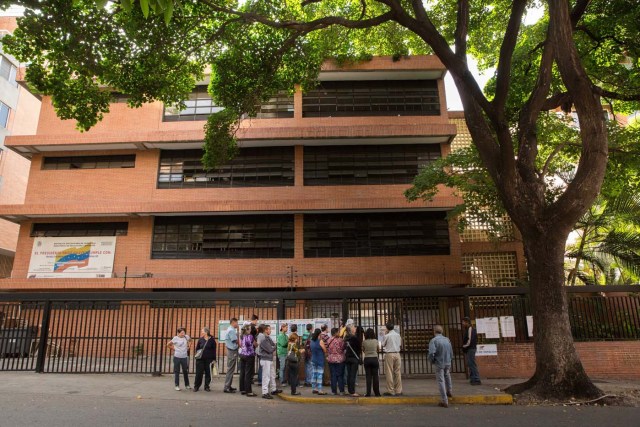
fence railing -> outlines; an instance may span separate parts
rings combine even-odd
[[[170,373],[173,367],[168,342],[175,334],[177,327],[183,327],[196,339],[202,327],[209,326],[214,336],[218,338],[218,321],[232,318],[247,319],[254,313],[261,319],[299,319],[322,318],[330,319],[330,327],[336,327],[349,318],[365,329],[371,328],[379,335],[387,321],[392,321],[403,338],[402,358],[404,374],[432,374],[433,369],[426,356],[426,349],[435,324],[442,325],[454,348],[453,372],[465,372],[466,368],[460,349],[462,342],[461,318],[468,314],[471,318],[513,316],[516,334],[514,338],[484,339],[480,342],[531,342],[526,316],[532,315],[527,294],[510,295],[500,290],[497,295],[482,295],[472,289],[469,295],[457,290],[430,296],[398,290],[393,298],[376,291],[368,292],[366,298],[357,298],[345,291],[348,298],[335,299],[335,293],[282,293],[273,295],[257,293],[251,295],[206,293],[144,293],[0,294],[0,371],[17,371],[97,373]],[[571,293],[569,300],[569,313],[575,341],[608,340],[640,340],[640,295],[606,297],[592,294],[582,295]],[[218,341],[218,371],[223,373],[226,366],[224,343]]]

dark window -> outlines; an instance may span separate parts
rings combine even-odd
[[[216,105],[207,90],[207,85],[196,86],[196,87],[185,102],[185,109],[180,109],[176,106],[165,106],[163,121],[193,121],[206,120],[212,114],[224,109]],[[256,118],[288,118],[293,117],[294,113],[293,97],[284,92],[280,92],[258,107]]]
[[[128,222],[101,222],[97,223],[39,223],[33,224],[31,237],[63,237],[86,236],[120,236],[127,235],[128,229]]]
[[[329,257],[362,257],[385,256],[436,255],[446,255],[450,254],[449,241],[449,231],[445,212],[387,212],[381,213],[308,214],[304,216],[304,256],[308,258]]]
[[[405,81],[388,80],[384,81],[329,81],[321,82],[318,88],[309,91],[303,95],[303,117],[343,117],[366,116],[421,116],[440,115],[440,103],[437,82],[433,80],[415,80]]]
[[[305,146],[304,151],[304,185],[318,185],[401,184],[411,183],[420,170],[425,167],[428,163],[441,157],[440,144],[422,144],[418,145],[374,145],[352,146]]]
[[[159,217],[155,219],[153,238],[152,259],[183,259],[206,258],[236,259],[245,258],[294,258],[294,215],[233,215],[231,216],[182,217]]]
[[[47,170],[91,169],[106,169],[129,168],[134,168],[136,156],[132,155],[115,155],[93,156],[80,156],[58,157],[45,157],[42,165],[42,169]]]
[[[158,188],[202,188],[290,186],[294,185],[294,146],[276,147],[242,148],[234,159],[214,170],[206,171],[202,164],[203,150],[162,150],[158,180]]]

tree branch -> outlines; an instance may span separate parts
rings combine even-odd
[[[604,97],[617,100],[624,101],[640,101],[640,93],[631,93],[625,94],[604,89],[600,87],[593,85],[593,92],[598,95]]]
[[[460,58],[466,62],[467,48],[467,40],[469,21],[469,17],[470,9],[468,0],[459,0],[458,2],[456,27],[454,36],[455,44],[455,54]],[[420,0],[414,0],[415,2]]]
[[[504,118],[504,110],[510,86],[512,59],[523,15],[527,4],[527,0],[514,0],[513,6],[503,41],[500,50],[496,81],[496,91],[493,103],[500,118]]]

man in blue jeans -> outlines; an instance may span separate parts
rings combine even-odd
[[[462,324],[464,329],[463,346],[462,348],[469,371],[471,385],[480,385],[481,382],[475,358],[477,346],[477,331],[473,326],[469,317],[464,317]]]
[[[303,334],[302,339],[302,344],[305,350],[304,356],[305,362],[305,379],[304,386],[309,387],[312,385],[313,369],[311,361],[311,356],[310,347],[308,346],[313,330],[313,324],[306,324],[306,330]]]
[[[434,326],[434,337],[429,343],[428,359],[436,368],[436,377],[441,397],[440,407],[448,408],[448,397],[452,397],[452,384],[450,372],[453,352],[450,340],[442,335],[444,328],[440,325]]]

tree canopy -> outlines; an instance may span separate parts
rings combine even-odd
[[[601,394],[587,378],[571,340],[564,281],[564,243],[573,226],[595,200],[601,188],[607,167],[610,133],[603,118],[602,104],[610,104],[617,111],[637,110],[640,97],[639,53],[640,3],[617,0],[482,1],[364,0],[122,0],[113,2],[82,0],[15,1],[27,8],[16,32],[2,40],[6,48],[20,60],[30,64],[26,78],[35,89],[51,96],[59,117],[77,119],[79,129],[89,129],[108,111],[109,89],[128,95],[131,107],[155,100],[178,105],[209,66],[212,76],[209,91],[224,111],[212,116],[206,125],[205,164],[211,167],[234,154],[234,131],[241,115],[254,111],[256,104],[280,90],[290,90],[295,83],[311,86],[324,59],[333,58],[339,61],[365,60],[373,54],[395,56],[434,53],[449,70],[460,93],[466,120],[478,157],[474,172],[477,186],[482,178],[493,184],[494,194],[521,232],[529,269],[532,306],[537,329],[545,332],[535,334],[536,374],[522,388],[543,396],[592,396]],[[558,138],[545,136],[545,132],[558,124],[548,119],[546,111],[558,108],[575,113],[581,125],[572,134]],[[482,67],[495,69],[495,77],[484,92],[468,68],[468,54],[478,58]],[[544,7],[544,17],[530,26],[522,22],[528,8]],[[572,170],[561,170],[561,158],[574,159]],[[426,184],[413,195],[417,197],[431,190]],[[566,182],[560,186],[554,178],[565,172]]]

